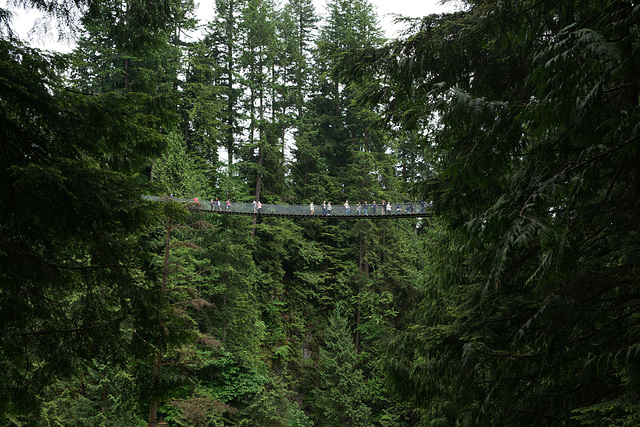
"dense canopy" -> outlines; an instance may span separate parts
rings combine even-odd
[[[400,40],[385,40],[370,2],[329,0],[322,20],[311,0],[218,0],[198,33],[194,1],[24,1],[78,32],[75,50],[67,56],[31,48],[12,34],[8,10],[0,8],[0,375],[0,425],[159,425],[191,426],[636,425],[640,422],[640,215],[639,4],[631,0],[465,0],[457,11],[417,19]],[[195,199],[245,204],[313,206],[322,215],[330,202],[336,211],[404,202],[429,211],[423,218],[369,218],[358,220],[219,215],[174,201]]]
[[[382,76],[379,86],[363,96],[371,102],[383,104],[388,122],[404,124],[410,129],[424,129],[425,120],[436,117],[439,125],[425,138],[434,175],[421,184],[446,228],[438,249],[433,249],[433,279],[413,326],[397,339],[398,351],[391,351],[388,363],[401,388],[433,421],[513,425],[577,422],[586,424],[631,425],[638,423],[638,277],[640,214],[638,67],[640,6],[630,1],[525,1],[469,2],[466,12],[423,18],[416,34],[357,57],[345,57],[343,75],[365,82],[373,76]]]

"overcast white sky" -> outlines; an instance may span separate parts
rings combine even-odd
[[[442,5],[440,0],[370,0],[376,8],[382,26],[388,38],[397,36],[402,27],[394,26],[392,14],[397,14],[410,17],[419,17],[431,14],[454,10],[458,7],[455,1],[449,1],[447,5]],[[0,0],[1,7],[13,10],[15,14],[12,27],[17,31],[20,37],[30,42],[33,46],[50,49],[65,51],[71,50],[73,46],[68,43],[56,43],[57,35],[54,31],[38,36],[28,34],[39,14],[33,11],[15,10],[11,7],[6,6],[7,0]],[[200,0],[201,14],[204,20],[209,17],[213,8],[215,0]],[[321,16],[325,15],[325,0],[314,0],[317,13]]]
[[[370,0],[376,9],[387,38],[394,38],[402,27],[394,25],[392,14],[396,14],[408,17],[422,17],[430,14],[447,12],[459,9],[454,0],[449,0],[448,4],[442,5],[442,0]],[[317,13],[324,17],[325,9],[326,0],[314,0]]]

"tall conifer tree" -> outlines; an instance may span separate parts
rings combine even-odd
[[[210,20],[204,42],[210,52],[211,56],[215,58],[219,66],[216,82],[222,88],[221,97],[223,102],[222,115],[224,125],[222,138],[227,154],[227,173],[230,178],[233,174],[234,159],[242,135],[242,131],[240,123],[243,118],[239,103],[242,93],[238,81],[240,70],[238,60],[240,53],[240,43],[244,36],[242,26],[243,21],[242,12],[245,8],[246,0],[216,0],[215,7],[215,19]]]
[[[386,73],[390,85],[370,93],[372,102],[384,101],[389,119],[410,130],[436,112],[440,121],[438,132],[431,141],[436,174],[424,184],[446,229],[433,243],[434,273],[413,326],[406,330],[388,359],[398,386],[422,412],[424,419],[447,424],[505,425],[545,424],[634,425],[640,418],[636,396],[639,382],[638,322],[639,210],[638,137],[640,80],[638,70],[638,7],[628,1],[468,1],[464,12],[424,18],[418,32],[379,51],[369,51],[363,56],[374,61],[344,61],[353,77]]]
[[[156,125],[159,113],[147,103],[148,97],[130,90],[147,80],[121,79],[117,91],[106,93],[88,83],[82,87],[91,93],[82,92],[61,77],[67,70],[68,62],[60,56],[42,53],[25,47],[14,39],[0,40],[0,66],[4,77],[0,82],[0,119],[2,126],[1,184],[4,197],[0,214],[0,273],[2,280],[0,295],[0,316],[3,326],[0,342],[3,375],[0,381],[0,423],[18,422],[35,425],[40,424],[38,407],[44,395],[58,378],[68,377],[96,360],[107,363],[145,359],[144,351],[137,347],[143,339],[161,332],[150,321],[164,304],[153,288],[154,278],[148,262],[149,253],[138,244],[150,230],[149,225],[159,219],[161,208],[144,202],[140,195],[154,190],[135,178],[150,156],[158,156],[164,146]],[[164,32],[167,18],[162,10],[146,21],[148,33]],[[39,6],[66,7],[66,2],[37,2]],[[98,13],[101,7],[92,3],[89,12]]]
[[[242,53],[240,59],[243,72],[243,82],[246,87],[247,92],[244,105],[248,116],[247,143],[243,150],[246,162],[243,169],[251,175],[250,181],[255,181],[254,199],[260,199],[264,176],[266,175],[265,158],[280,151],[275,146],[278,140],[275,130],[276,126],[273,114],[273,99],[271,95],[274,85],[274,81],[272,71],[276,61],[274,45],[277,41],[275,24],[276,18],[274,6],[270,0],[249,0],[244,11],[245,20],[244,24],[245,36],[242,46]]]
[[[372,126],[378,118],[366,109],[350,106],[355,94],[352,88],[342,85],[338,80],[331,78],[331,71],[336,66],[339,56],[348,49],[376,47],[383,41],[373,6],[367,1],[348,2],[344,1],[332,1],[327,4],[329,15],[327,21],[322,28],[317,43],[317,73],[318,85],[312,101],[311,115],[315,116],[317,135],[308,141],[302,140],[296,152],[298,180],[305,183],[305,188],[313,193],[308,195],[320,200],[327,198],[342,202],[346,199],[370,201],[377,184],[372,181],[369,171],[375,168],[371,161],[362,159],[361,152],[368,158],[370,151],[383,150],[384,142],[381,135],[376,133]]]

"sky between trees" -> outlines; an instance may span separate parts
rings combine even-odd
[[[397,37],[399,32],[403,30],[404,24],[394,24],[395,15],[410,17],[418,17],[455,10],[462,6],[455,0],[443,0],[447,3],[443,5],[441,0],[370,0],[376,9],[381,25],[387,37],[392,38]],[[55,31],[34,31],[34,26],[43,15],[38,11],[11,7],[10,3],[5,0],[0,0],[0,6],[14,11],[14,29],[22,39],[27,40],[35,47],[65,52],[71,51],[75,45],[73,40],[57,40],[60,34]],[[202,0],[199,7],[199,17],[202,23],[212,18],[214,7],[214,0]],[[314,0],[317,13],[322,17],[326,16],[325,8],[326,0]],[[50,25],[44,21],[45,29]]]

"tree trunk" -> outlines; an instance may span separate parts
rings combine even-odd
[[[163,356],[162,351],[159,350],[154,360],[152,372],[151,395],[151,399],[149,411],[148,423],[148,427],[155,427],[158,421],[157,418],[157,411],[158,405],[157,390],[156,390],[159,377],[160,373],[162,358]]]
[[[362,280],[358,277],[357,302],[356,312],[355,327],[355,331],[354,344],[357,352],[360,353],[361,352],[360,341],[360,333],[359,328],[361,316],[361,302]],[[364,271],[365,259],[364,261],[365,247],[364,242],[362,234],[363,233],[359,233],[359,267],[361,271]]]
[[[336,106],[335,109],[335,117],[338,118],[340,117],[340,109],[339,90],[339,86],[338,82],[335,82],[334,87],[334,93]]]
[[[148,425],[150,427],[155,427],[157,424],[157,410],[159,401],[157,388],[159,379],[163,355],[162,349],[158,348],[153,364],[151,383],[151,398],[149,410]],[[168,282],[168,277],[170,254],[170,243],[172,228],[172,221],[170,216],[167,220],[167,229],[163,265],[162,286],[161,293],[166,293]],[[162,327],[163,320],[161,320],[161,325]]]
[[[163,295],[166,291],[168,282],[168,274],[170,255],[170,243],[172,228],[172,220],[170,216],[167,220],[167,231],[166,235],[164,256],[163,265],[162,287],[162,291]]]
[[[127,93],[130,89],[130,85],[131,85],[130,81],[130,77],[128,72],[129,68],[129,59],[125,57],[123,66],[124,76],[124,88]],[[127,55],[126,51],[124,55]]]
[[[226,144],[228,159],[228,169],[227,173],[230,178],[232,174],[233,156],[234,127],[235,101],[233,72],[233,68],[235,65],[233,59],[233,41],[228,39],[232,35],[227,35],[227,42],[228,56],[227,60],[228,84],[229,95],[227,106],[227,126],[228,126],[226,138]],[[230,3],[229,7],[233,8],[233,3]],[[232,14],[232,11],[228,12]]]
[[[226,286],[225,286],[223,294],[223,299],[222,306],[223,310],[222,323],[222,341],[223,345],[226,342],[227,326],[226,306],[227,302],[227,290],[229,282],[228,274],[225,268],[225,274],[224,272]],[[228,235],[229,231],[229,227],[228,218],[226,218],[225,241],[225,263],[229,262],[228,261],[228,249],[229,239]]]
[[[154,177],[153,173],[154,169],[155,159],[151,159],[150,162],[150,182],[152,182],[154,181]]]

